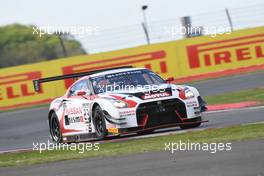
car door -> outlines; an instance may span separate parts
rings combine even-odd
[[[64,115],[65,113],[65,128],[77,130],[82,133],[92,132],[91,118],[90,107],[91,101],[85,97],[88,96],[83,94],[81,95],[78,93],[82,92],[86,92],[88,95],[90,91],[89,89],[87,80],[83,80],[74,84],[71,88],[68,97],[66,102],[65,100],[65,110]]]

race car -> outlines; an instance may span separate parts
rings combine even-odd
[[[40,91],[40,84],[46,82],[66,79],[79,78],[68,89],[64,95],[53,100],[50,105],[48,116],[50,135],[53,141],[57,143],[85,141],[91,139],[103,139],[113,135],[122,135],[130,133],[140,133],[138,134],[150,133],[157,129],[179,126],[183,129],[198,127],[203,122],[201,113],[207,110],[205,101],[202,98],[196,88],[188,86],[171,84],[172,78],[165,80],[155,73],[145,68],[134,68],[130,66],[124,66],[122,67],[71,74],[39,79],[32,82],[36,91]]]

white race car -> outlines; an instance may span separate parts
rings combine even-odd
[[[57,143],[82,141],[96,138],[102,139],[112,135],[120,135],[130,133],[148,133],[157,129],[178,126],[184,129],[197,127],[201,125],[202,121],[202,112],[206,111],[206,105],[196,88],[188,86],[171,84],[172,79],[164,80],[154,72],[144,68],[133,68],[129,66],[87,72],[46,78],[33,81],[35,90],[39,91],[40,87],[40,83],[65,79],[74,78],[80,78],[70,86],[63,96],[55,99],[51,102],[48,117],[51,138]]]

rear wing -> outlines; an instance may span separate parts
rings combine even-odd
[[[44,78],[39,79],[35,80],[33,80],[33,84],[35,92],[39,92],[40,90],[40,84],[42,83],[54,81],[68,79],[81,77],[90,75],[101,72],[106,71],[118,69],[129,68],[133,68],[133,66],[121,66],[123,67],[108,68],[104,69],[96,70],[85,72],[76,73],[64,75],[57,76]]]

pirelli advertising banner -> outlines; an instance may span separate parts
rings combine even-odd
[[[102,53],[91,55],[85,55],[63,59],[54,60],[40,63],[0,69],[0,110],[3,110],[39,104],[49,103],[54,98],[64,94],[68,86],[74,83],[72,79],[46,83],[42,85],[41,92],[35,93],[33,87],[32,80],[47,77],[101,69],[106,68],[117,67],[125,65],[132,65],[136,67],[146,67],[156,72],[164,78],[173,77],[177,79],[181,78],[185,78],[198,75],[210,74],[225,70],[236,69],[252,66],[264,65],[264,27],[250,29],[237,31],[230,34],[223,34],[214,38],[207,36],[193,38],[158,44]]]

